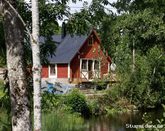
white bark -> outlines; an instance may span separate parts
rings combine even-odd
[[[41,87],[41,70],[40,57],[39,40],[39,19],[38,4],[38,0],[32,0],[32,36],[31,40],[32,46],[33,62],[33,84],[34,94],[33,98],[34,104],[34,131],[41,131]]]

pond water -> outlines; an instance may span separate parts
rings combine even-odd
[[[136,131],[137,126],[138,127],[141,128],[141,126],[145,126],[143,117],[144,113],[145,112],[138,112],[134,113],[130,113],[116,114],[112,116],[106,116],[98,117],[87,120],[86,121],[88,124],[89,125],[86,131]],[[155,126],[159,125],[156,120],[162,118],[163,110],[161,109],[158,110],[153,110],[147,111],[147,117],[148,121],[152,121],[153,123],[148,125],[155,125]],[[145,128],[151,128],[146,126]],[[161,126],[160,128],[162,128]]]
[[[141,125],[145,122],[142,119],[143,113],[138,112],[129,114],[125,113],[121,114],[114,114],[113,116],[109,116],[93,117],[89,119],[87,119],[79,118],[70,114],[64,114],[54,113],[54,112],[51,114],[45,114],[44,113],[42,123],[43,121],[43,131],[136,131],[136,129],[134,128],[126,128],[126,126],[130,125],[134,126],[135,125]],[[162,116],[163,111],[161,110],[156,110],[152,111],[147,111],[147,116],[151,116],[150,119],[151,121],[155,121]],[[2,122],[4,119],[6,124],[6,119],[2,117],[6,117],[6,115],[4,115],[1,111],[0,116],[0,131],[2,131],[2,129],[4,126]],[[7,127],[5,131],[11,130],[9,126],[7,130]]]
[[[89,131],[126,131],[128,130],[133,131],[136,129],[126,128],[126,124],[133,125],[138,125],[143,124],[142,115],[141,113],[134,113],[130,114],[124,113],[122,114],[116,114],[112,116],[105,116],[93,118],[86,121],[89,125],[90,126],[86,129]]]

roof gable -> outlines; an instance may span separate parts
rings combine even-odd
[[[90,35],[72,35],[68,34],[62,39],[61,35],[53,35],[52,37],[53,41],[60,43],[60,45],[59,43],[56,49],[55,54],[56,55],[50,56],[49,55],[48,61],[51,63],[70,63],[71,61],[74,57],[79,51],[83,46],[84,45],[86,40],[93,34],[95,35],[97,40],[98,40],[100,44],[101,43],[99,38],[95,30],[93,30],[88,34]]]

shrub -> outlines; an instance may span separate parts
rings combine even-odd
[[[100,111],[100,106],[98,102],[98,100],[94,99],[96,100],[89,100],[89,106],[91,114],[95,116],[100,116],[98,115],[102,114],[101,109]]]
[[[71,107],[71,109],[73,112],[77,112],[86,117],[89,116],[90,112],[89,108],[87,104],[87,102],[84,95],[79,92],[78,89],[73,89],[67,96],[66,94],[66,98],[65,101],[67,105]]]
[[[104,80],[96,79],[95,79],[93,84],[95,85],[93,85],[97,90],[101,90],[106,89],[107,85],[107,84]]]
[[[56,109],[62,107],[63,105],[63,96],[61,95],[57,95],[46,92],[42,94],[42,102],[41,100],[42,104],[42,110],[47,112],[50,111],[54,110],[56,107]]]

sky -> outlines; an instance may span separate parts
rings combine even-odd
[[[71,9],[71,13],[79,12],[80,10],[83,6],[84,1],[87,1],[89,6],[92,0],[81,0],[83,1],[78,1],[76,4],[71,2],[70,0],[69,5],[69,6]],[[115,2],[118,0],[109,0],[109,2]],[[116,10],[109,6],[106,7],[109,8],[113,10],[114,11]]]

